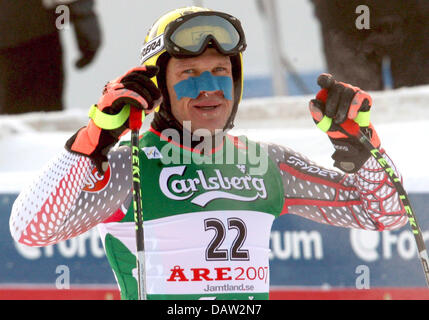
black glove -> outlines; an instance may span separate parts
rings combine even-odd
[[[79,50],[81,55],[79,59],[76,61],[75,66],[79,69],[83,68],[92,62],[101,44],[101,31],[97,16],[93,10],[93,0],[79,0],[70,4],[71,20],[74,26],[75,36]]]
[[[315,122],[322,131],[326,132],[336,151],[332,155],[334,161],[334,166],[348,173],[354,173],[358,171],[371,155],[359,141],[358,136],[361,129],[370,139],[374,147],[380,147],[380,142],[376,132],[369,120],[369,117],[372,100],[370,96],[365,92],[358,88],[345,83],[335,81],[331,75],[323,74],[318,79],[318,83],[321,88],[315,99],[310,101],[310,111]]]

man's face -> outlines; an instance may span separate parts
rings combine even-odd
[[[227,76],[232,78],[232,65],[229,57],[221,54],[214,48],[208,48],[203,54],[197,57],[178,59],[172,57],[169,61],[167,66],[166,77],[167,88],[170,99],[172,114],[182,125],[184,121],[191,121],[191,128],[187,127],[185,128],[193,132],[198,129],[204,129],[208,130],[213,134],[216,129],[223,129],[231,113],[233,105],[233,101],[225,98],[222,91],[208,91],[200,92],[199,96],[194,99],[187,97],[182,97],[179,101],[173,86],[183,80],[193,77],[200,76],[203,72],[208,71],[214,76]],[[231,95],[234,96],[234,91]]]

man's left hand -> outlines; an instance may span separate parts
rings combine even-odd
[[[360,169],[370,155],[357,139],[359,131],[363,131],[370,139],[373,145],[378,148],[380,144],[379,138],[370,121],[370,111],[372,104],[372,100],[369,94],[357,87],[341,82],[336,81],[330,74],[321,74],[318,79],[318,83],[321,88],[315,98],[310,101],[309,108],[314,121],[321,130],[327,133],[336,150],[332,156],[335,166],[346,172],[353,173]]]

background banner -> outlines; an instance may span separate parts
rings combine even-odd
[[[274,221],[271,234],[270,282],[273,287],[296,286],[304,286],[328,288],[340,288],[344,287],[362,289],[368,289],[380,287],[426,287],[425,281],[421,265],[417,255],[414,238],[407,224],[401,230],[378,232],[340,228],[313,222],[294,215],[283,215]],[[9,231],[9,218],[13,202],[18,194],[0,194],[0,285],[21,284],[41,285],[45,284],[55,286],[66,271],[71,285],[115,285],[114,275],[105,257],[104,250],[96,228],[76,238],[54,245],[40,248],[23,246],[14,242]],[[411,193],[410,198],[417,215],[425,239],[429,238],[429,193]]]

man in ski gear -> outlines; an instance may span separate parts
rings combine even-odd
[[[239,21],[228,14],[197,7],[188,7],[171,11],[157,20],[148,33],[142,52],[142,65],[107,85],[98,104],[91,108],[89,124],[77,132],[66,144],[66,149],[48,164],[34,182],[20,194],[13,206],[10,227],[14,240],[30,246],[45,246],[69,239],[97,226],[110,264],[117,280],[123,299],[137,299],[135,226],[132,199],[132,162],[129,141],[114,146],[128,129],[129,105],[148,113],[162,101],[149,129],[141,136],[139,156],[144,229],[147,299],[269,299],[269,239],[273,220],[283,214],[296,214],[314,221],[335,226],[381,231],[399,228],[407,222],[405,211],[394,188],[381,167],[356,144],[356,131],[362,129],[370,133],[374,143],[379,145],[376,133],[369,121],[371,97],[359,89],[336,81],[327,74],[319,78],[322,89],[310,105],[312,117],[319,127],[326,131],[337,150],[334,154],[335,165],[347,173],[323,168],[290,149],[281,146],[250,141],[244,136],[237,137],[229,135],[242,95],[243,77],[242,54],[246,47],[245,37]],[[255,155],[265,160],[264,165],[255,162]],[[96,175],[101,176],[101,181],[92,178]],[[387,162],[392,163],[383,150]]]
[[[398,0],[384,1],[362,0],[310,0],[314,7],[314,12],[319,24],[323,51],[327,69],[330,73],[335,74],[337,79],[356,85],[365,90],[382,90],[390,85],[386,82],[386,72],[390,74],[392,88],[417,86],[429,84],[429,39],[427,35],[429,31],[429,2],[418,0]]]
[[[61,31],[69,17],[80,56],[74,63],[77,69],[85,68],[93,62],[102,45],[102,31],[98,16],[94,8],[95,0],[15,0],[13,1],[0,1],[0,114],[19,114],[31,112],[42,112],[59,111],[64,109],[64,83],[66,68],[64,59],[66,48],[61,42]]]

